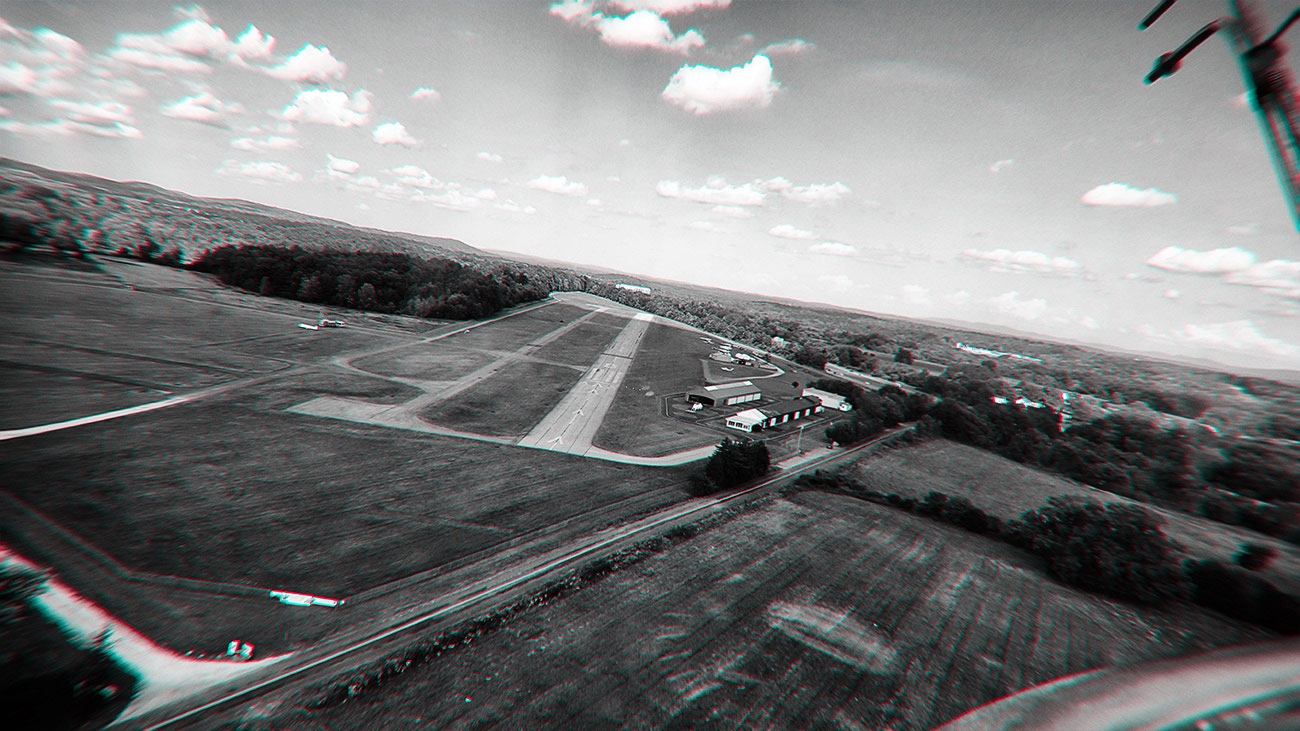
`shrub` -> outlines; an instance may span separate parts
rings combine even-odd
[[[1248,571],[1211,560],[1189,561],[1186,571],[1194,589],[1193,599],[1196,603],[1235,618],[1263,625],[1285,634],[1300,634],[1300,599],[1283,592],[1266,580]]]
[[[688,491],[696,495],[703,495],[730,488],[766,474],[770,469],[770,457],[766,444],[759,442],[746,442],[724,439],[710,457],[702,473],[696,473],[689,478]]]
[[[1263,570],[1278,554],[1277,550],[1270,546],[1257,543],[1247,543],[1242,545],[1241,549],[1232,559],[1240,566],[1252,571]]]
[[[1097,501],[1075,496],[1053,497],[1045,507],[1025,513],[1007,529],[1012,542],[1044,557],[1051,575],[1069,584],[1122,599],[1157,605],[1189,596],[1190,587],[1179,563],[1182,548],[1163,533],[1163,521],[1153,513],[1136,506],[1113,503],[1103,505]]]

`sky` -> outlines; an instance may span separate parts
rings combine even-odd
[[[1135,26],[1156,1],[796,2],[669,0],[386,2],[10,2],[0,7],[0,154],[51,168],[147,182],[201,196],[240,198],[377,228],[456,238],[477,247],[885,314],[986,324],[1071,341],[1213,360],[1231,366],[1300,369],[1300,244],[1233,55],[1218,37],[1191,53],[1177,74],[1148,86],[1141,82],[1156,58],[1226,11],[1221,2],[1183,0],[1144,33]],[[1295,5],[1263,2],[1272,30]]]

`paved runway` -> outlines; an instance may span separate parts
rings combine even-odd
[[[519,445],[583,455],[591,448],[593,439],[612,403],[654,315],[638,313],[562,400],[525,436],[519,441]]]

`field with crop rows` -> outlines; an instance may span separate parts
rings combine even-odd
[[[859,462],[850,473],[868,489],[920,499],[932,490],[963,496],[985,511],[1007,520],[1019,517],[1023,512],[1046,504],[1052,496],[1077,495],[1103,501],[1132,502],[1127,499],[1039,470],[1022,465],[985,451],[944,440],[930,440],[914,446],[887,451]],[[1300,593],[1300,547],[1240,527],[1227,525],[1196,516],[1147,505],[1166,520],[1166,533],[1185,546],[1191,556],[1229,562],[1244,542],[1262,543],[1277,548],[1278,556],[1262,574],[1280,588],[1291,593]]]
[[[1084,594],[1050,581],[1031,558],[1005,546],[850,497],[806,493],[765,505],[545,606],[529,610],[491,634],[343,704],[295,716],[286,728],[433,728],[493,725],[515,728],[929,728],[984,702],[1053,678],[1103,665],[1177,655],[1265,636],[1261,631],[1188,609],[1171,614],[1146,610]]]

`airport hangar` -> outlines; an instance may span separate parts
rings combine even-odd
[[[695,403],[699,403],[705,406],[731,406],[760,400],[762,396],[761,390],[748,380],[739,382],[694,388],[687,392],[687,401]]]

